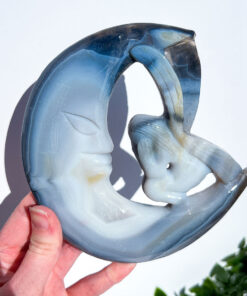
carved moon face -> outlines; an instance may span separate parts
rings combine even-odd
[[[38,202],[53,209],[60,220],[65,238],[75,246],[95,256],[113,261],[130,262],[146,261],[168,255],[186,246],[202,235],[222,217],[235,201],[247,184],[246,172],[225,152],[208,141],[190,134],[190,130],[198,106],[200,87],[200,65],[194,41],[194,33],[187,30],[155,24],[131,24],[108,29],[87,37],[69,48],[57,57],[44,71],[32,91],[26,111],[22,137],[22,146],[24,169],[32,191]],[[111,159],[113,144],[107,128],[107,114],[109,99],[113,88],[119,76],[134,62],[140,62],[147,68],[159,88],[164,107],[163,115],[159,117],[144,115],[135,115],[128,126],[133,149],[144,172],[143,188],[148,197],[154,200],[166,202],[167,206],[162,207],[146,205],[127,200],[114,190],[109,180],[112,168]],[[189,196],[187,192],[202,181],[208,173],[215,173],[216,183],[202,192]]]

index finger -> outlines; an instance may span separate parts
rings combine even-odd
[[[36,203],[32,193],[28,193],[18,205],[7,221],[3,227],[0,232],[0,254],[3,253],[7,255],[5,256],[15,257],[25,245],[28,240],[31,230],[30,225],[30,221],[29,217],[28,208]]]

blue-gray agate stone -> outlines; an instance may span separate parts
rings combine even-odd
[[[54,210],[61,222],[64,238],[75,246],[95,256],[112,261],[129,262],[137,262],[146,261],[169,255],[183,248],[197,239],[213,226],[230,208],[247,185],[246,171],[227,153],[213,144],[197,136],[189,134],[198,106],[200,87],[200,64],[194,40],[195,35],[193,31],[156,24],[128,24],[101,31],[86,38],[71,46],[51,62],[41,75],[33,88],[25,114],[22,137],[22,148],[24,168],[29,184],[37,202]],[[129,134],[134,152],[144,172],[143,190],[151,200],[165,202],[167,206],[158,206],[146,205],[126,199],[114,190],[109,180],[112,168],[111,163],[111,155],[113,144],[107,128],[107,113],[109,100],[114,85],[121,74],[136,61],[143,64],[152,76],[160,92],[164,107],[163,116],[135,115],[129,123]],[[216,182],[201,192],[189,195],[188,191],[199,184],[210,173],[214,173]]]

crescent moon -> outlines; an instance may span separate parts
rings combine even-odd
[[[200,64],[194,40],[194,31],[156,24],[129,24],[104,30],[90,36],[71,46],[51,62],[41,75],[33,88],[26,111],[22,135],[22,149],[24,169],[31,189],[38,203],[51,208],[57,215],[61,223],[65,239],[78,248],[97,257],[113,261],[128,262],[142,262],[169,255],[183,248],[197,239],[213,226],[230,208],[247,185],[246,173],[232,157],[215,145],[189,133],[198,107],[200,88]],[[134,152],[145,174],[143,188],[149,198],[168,203],[165,207],[146,205],[128,200],[114,190],[109,180],[112,168],[111,163],[111,155],[113,144],[107,128],[107,113],[110,96],[113,88],[120,75],[135,62],[143,63],[159,88],[164,107],[163,116],[135,115],[129,123],[129,132]],[[206,189],[193,195],[188,195],[188,191],[202,181],[208,173],[213,173],[217,181]]]

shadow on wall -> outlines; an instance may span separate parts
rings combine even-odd
[[[126,124],[128,112],[127,95],[126,88],[124,80],[124,76],[121,76],[115,86],[111,98],[108,111],[108,126],[114,145],[114,149],[112,156],[113,170],[111,176],[111,181],[113,185],[122,177],[125,183],[123,187],[118,192],[127,198],[130,199],[141,185],[142,180],[140,167],[135,158],[119,147]],[[30,93],[34,85],[33,83],[26,91],[18,103],[12,116],[7,135],[5,147],[5,167],[8,184],[11,192],[3,201],[0,206],[0,230],[14,209],[25,195],[30,191],[23,169],[21,153],[21,131],[25,108],[27,104]]]
[[[109,132],[113,140],[114,148],[112,155],[112,165],[113,169],[110,180],[112,184],[116,184],[116,183],[121,177],[124,181],[124,185],[118,192],[126,198],[131,199],[140,186],[142,182],[141,169],[135,158],[134,158],[128,153],[120,147],[120,143],[124,132],[127,121],[128,111],[128,107],[126,87],[124,80],[124,76],[121,76],[115,86],[113,90],[109,105],[108,112],[108,126]]]

